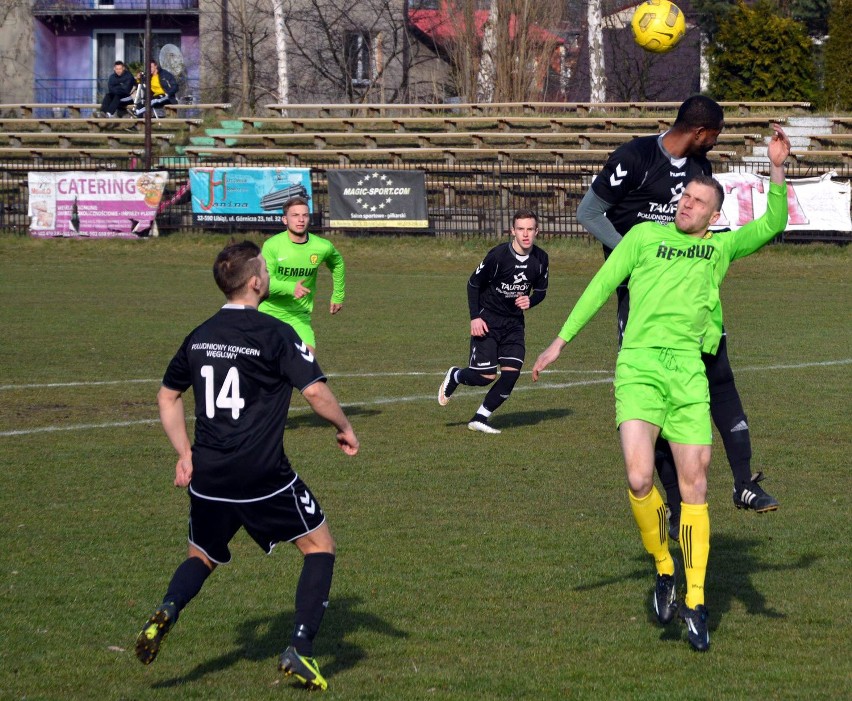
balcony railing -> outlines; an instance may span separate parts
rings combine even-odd
[[[106,89],[107,79],[35,79],[35,102],[47,104],[92,104],[100,102]],[[179,102],[186,104],[193,104],[199,102],[199,80],[181,80],[177,97]],[[35,116],[44,118],[51,117],[64,117],[69,115],[63,114],[54,114],[54,110],[46,108],[40,111],[37,107],[35,111]]]
[[[33,9],[34,14],[63,14],[127,12],[145,12],[147,4],[146,0],[34,0]],[[150,5],[152,12],[198,11],[199,5],[199,0],[150,0]]]

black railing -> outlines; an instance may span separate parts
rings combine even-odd
[[[105,93],[107,85],[107,78],[97,79],[50,79],[35,79],[35,102],[45,104],[76,104],[99,103]],[[180,89],[178,93],[178,101],[184,104],[193,104],[199,102],[199,80],[180,80]],[[59,111],[55,114],[53,110],[36,108],[35,117],[68,117],[61,108],[52,108]]]
[[[594,176],[601,169],[601,161],[589,161],[564,163],[510,164],[491,161],[463,161],[450,167],[444,162],[407,163],[403,168],[426,172],[429,230],[414,233],[446,237],[477,238],[500,238],[509,230],[511,213],[522,207],[530,207],[540,215],[542,235],[552,237],[589,237],[576,220],[576,208]],[[143,170],[143,160],[138,158],[64,159],[3,159],[0,175],[0,231],[24,235],[28,233],[27,200],[27,175],[28,171],[99,170]],[[199,231],[192,225],[191,206],[188,190],[188,169],[192,167],[234,167],[232,162],[187,159],[182,157],[156,158],[152,168],[170,173],[157,222],[161,233]],[[314,208],[313,229],[319,233],[339,231],[325,225],[329,218],[327,171],[338,166],[311,166],[312,200]],[[849,243],[852,239],[851,232],[796,232],[782,234],[778,241]],[[852,178],[852,164],[835,164],[815,166],[813,175],[825,172],[826,168],[836,171],[839,178]],[[758,172],[763,166],[752,162],[731,162],[728,167],[739,172]],[[261,167],[286,167],[286,163],[269,160],[246,161],[241,165]],[[352,168],[387,168],[388,163],[353,163]]]
[[[33,7],[33,13],[65,13],[94,12],[146,11],[147,0],[34,0]],[[151,10],[158,13],[164,11],[199,10],[199,0],[150,0],[150,6]]]

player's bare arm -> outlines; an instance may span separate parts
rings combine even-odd
[[[349,421],[345,415],[336,398],[325,382],[315,382],[303,390],[302,394],[316,414],[336,427],[338,431],[336,439],[341,450],[348,455],[353,456],[357,454],[359,449],[359,442]]]
[[[557,337],[539,356],[536,361],[532,370],[532,378],[534,382],[538,381],[539,375],[544,369],[559,358],[562,350],[567,344],[563,339]]]
[[[471,336],[480,337],[484,337],[488,332],[488,327],[486,322],[481,318],[476,318],[471,320],[470,324],[471,332]]]
[[[174,486],[182,488],[188,486],[192,476],[192,457],[191,444],[187,430],[182,393],[161,385],[158,395],[158,403],[161,422],[168,439],[178,454],[178,460],[176,464]]]
[[[768,145],[768,156],[771,162],[770,179],[779,184],[784,182],[784,163],[789,156],[791,149],[791,145],[789,139],[779,124],[773,124],[772,126],[774,133]]]

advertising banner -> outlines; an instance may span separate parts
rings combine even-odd
[[[29,172],[28,176],[30,231],[32,237],[138,238],[151,235],[154,219],[169,175],[164,171],[144,173],[107,171],[70,171],[66,172]]]
[[[282,204],[292,197],[301,196],[308,201],[310,211],[313,211],[310,169],[304,168],[191,168],[190,179],[193,224],[209,228],[282,229]]]
[[[817,177],[788,180],[788,223],[785,231],[852,231],[852,220],[850,216],[850,181],[835,181],[836,173],[831,172]],[[729,228],[734,230],[765,213],[770,178],[749,173],[719,173],[713,175],[723,186],[725,193],[721,219],[711,228]]]
[[[424,171],[368,170],[328,170],[328,181],[330,217],[329,226],[345,228],[428,228],[428,221]]]

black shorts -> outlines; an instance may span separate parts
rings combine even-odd
[[[309,533],[322,525],[325,520],[324,514],[317,500],[298,476],[292,484],[277,494],[257,501],[243,502],[221,501],[200,497],[190,492],[189,542],[204,553],[213,562],[221,565],[230,561],[231,555],[228,545],[240,527],[244,527],[253,540],[269,555],[277,542],[291,542]]]
[[[481,373],[497,372],[498,367],[511,367],[520,370],[523,365],[525,357],[525,329],[523,323],[514,323],[503,326],[495,326],[486,319],[489,329],[488,333],[483,337],[471,337],[469,368]]]

